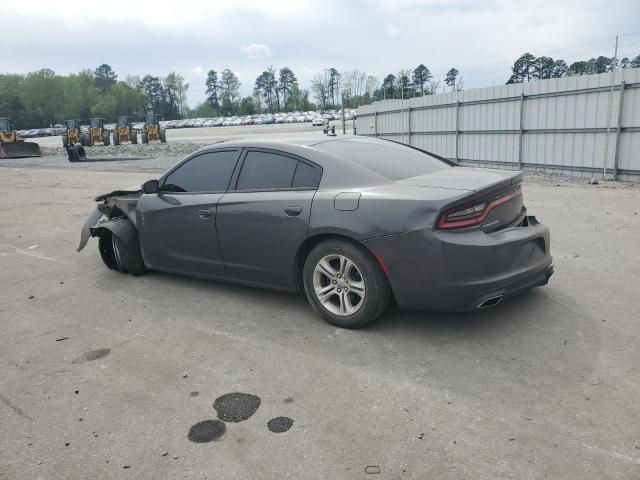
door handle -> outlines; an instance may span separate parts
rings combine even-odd
[[[209,219],[212,215],[213,213],[211,209],[200,209],[198,212],[200,218],[205,219]]]
[[[295,216],[299,215],[302,211],[302,207],[296,206],[288,206],[283,209],[287,216]]]

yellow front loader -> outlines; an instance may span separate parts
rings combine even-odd
[[[38,144],[33,142],[26,142],[22,140],[13,126],[13,122],[7,118],[0,118],[0,159],[5,158],[17,158],[42,156],[42,153]]]
[[[124,142],[129,142],[132,144],[137,144],[137,130],[134,129],[131,124],[130,117],[126,116],[118,116],[116,126],[113,136],[113,143],[115,146],[119,145]]]
[[[141,136],[143,145],[149,143],[149,141],[153,141],[158,140],[162,143],[166,143],[166,130],[160,126],[159,121],[159,115],[151,113],[147,115],[144,127]]]

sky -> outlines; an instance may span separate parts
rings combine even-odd
[[[163,77],[172,70],[180,74],[189,82],[188,101],[191,107],[204,100],[204,84],[208,70],[229,68],[237,74],[242,84],[240,93],[251,94],[256,77],[269,66],[292,68],[302,88],[309,88],[311,77],[326,68],[334,67],[340,71],[357,69],[382,79],[386,74],[426,64],[436,79],[442,80],[452,66],[459,70],[466,89],[503,84],[509,78],[512,62],[524,52],[565,59],[567,63],[600,55],[613,56],[615,35],[620,35],[620,56],[640,55],[640,0],[344,0],[183,0],[179,2],[111,0],[100,7],[65,8],[63,4],[49,0],[29,0],[21,2],[4,2],[0,11],[2,58],[0,73],[24,73],[46,67],[60,74],[67,74],[108,63],[123,81],[127,75],[151,75]]]

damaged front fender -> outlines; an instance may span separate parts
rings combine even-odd
[[[81,236],[79,245],[77,249],[78,253],[83,250],[92,234],[91,230],[97,223],[103,215],[103,213],[97,207],[87,219],[84,224],[81,231]]]

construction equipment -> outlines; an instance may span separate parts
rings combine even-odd
[[[116,128],[113,134],[113,143],[115,146],[119,145],[124,142],[131,142],[131,144],[137,144],[137,131],[132,128],[130,118],[129,116],[119,116],[117,119]]]
[[[104,129],[104,118],[89,118],[89,128],[87,133],[83,134],[84,142],[80,142],[85,146],[93,146],[101,142],[104,146],[110,146],[110,136],[109,132]]]
[[[153,141],[158,140],[162,143],[166,143],[166,130],[160,127],[159,120],[159,114],[149,113],[146,118],[145,124],[141,136],[143,145],[149,143],[149,141]]]
[[[83,139],[80,124],[80,120],[68,120],[64,122],[66,129],[62,136],[63,147],[73,147],[75,144],[80,143],[82,144]]]
[[[26,142],[22,140],[13,126],[13,122],[7,118],[0,118],[0,158],[15,158],[41,156],[43,155],[38,144],[33,142]]]

